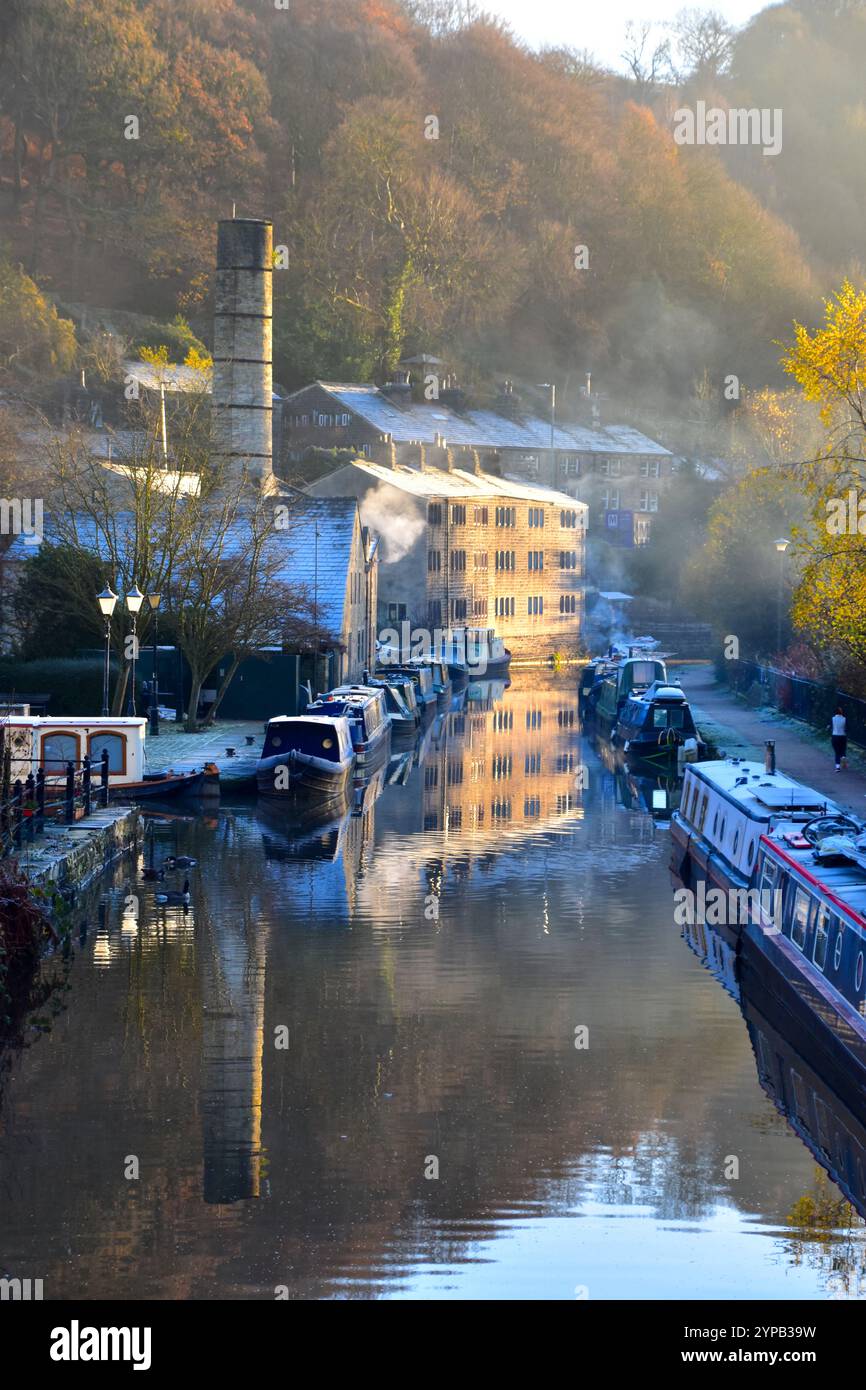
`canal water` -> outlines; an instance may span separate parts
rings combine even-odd
[[[192,855],[190,907],[161,905],[136,864],[123,865],[99,890],[54,1014],[47,1008],[0,1068],[0,1275],[43,1279],[45,1298],[629,1298],[830,1298],[864,1293],[864,1223],[760,1083],[751,1031],[720,970],[710,971],[674,924],[667,821],[677,790],[660,779],[633,777],[603,758],[579,727],[573,679],[519,675],[511,688],[481,684],[431,726],[420,749],[390,761],[339,824],[302,826],[243,801],[197,816],[156,815],[151,824],[157,862],[170,853]]]

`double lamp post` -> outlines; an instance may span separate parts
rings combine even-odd
[[[152,667],[148,714],[150,735],[159,736],[158,645],[158,612],[162,596],[158,593],[145,596],[136,585],[126,596],[126,606],[132,619],[132,635],[130,683],[127,704],[127,717],[136,715],[135,692],[136,661],[138,653],[137,620],[143,605],[147,601],[153,616]],[[96,597],[105,622],[105,644],[102,715],[107,717],[109,713],[110,656],[111,622],[119,597],[108,587]]]

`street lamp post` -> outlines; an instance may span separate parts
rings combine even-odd
[[[137,585],[126,595],[126,604],[129,612],[132,617],[133,628],[132,635],[131,678],[127,704],[127,715],[134,717],[136,713],[135,692],[136,661],[138,648],[137,633],[137,618],[142,606],[145,597]]]
[[[118,598],[112,591],[109,584],[97,598],[101,612],[105,620],[105,645],[102,716],[107,717],[109,713],[110,648],[111,620]]]
[[[152,677],[150,691],[149,726],[149,732],[151,736],[158,736],[160,731],[159,726],[158,656],[158,615],[161,599],[159,592],[146,597],[152,613],[154,627],[152,649]]]
[[[777,618],[777,653],[781,653],[782,643],[782,619],[784,575],[784,556],[790,544],[789,540],[785,538],[778,538],[775,543],[775,548],[779,555],[779,572]]]

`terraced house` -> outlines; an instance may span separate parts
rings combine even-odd
[[[358,459],[311,485],[309,491],[316,496],[350,496],[358,498],[363,522],[381,537],[378,615],[379,630],[403,621],[432,631],[463,626],[493,628],[515,655],[548,655],[557,650],[572,651],[578,646],[581,632],[586,506],[564,493],[518,479],[456,468],[451,449],[428,449],[424,466],[385,465]]]

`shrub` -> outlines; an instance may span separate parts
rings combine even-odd
[[[103,660],[94,657],[73,659],[45,659],[27,662],[0,658],[0,693],[13,697],[19,694],[50,694],[52,698],[46,712],[51,715],[98,715],[102,708],[103,686]],[[112,687],[115,678],[112,671]]]

